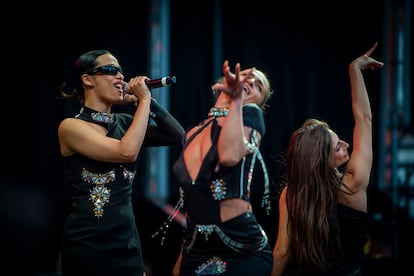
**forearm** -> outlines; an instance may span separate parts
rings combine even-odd
[[[218,151],[221,164],[228,166],[233,165],[237,163],[242,159],[246,152],[244,144],[244,131],[243,122],[242,107],[242,103],[241,99],[236,99],[231,102],[229,107],[229,111],[227,116],[223,123],[220,135],[218,142]]]
[[[369,124],[372,119],[372,114],[371,110],[370,103],[366,87],[362,71],[355,64],[351,64],[349,68],[349,72],[351,85],[352,109],[354,118],[356,123],[361,120],[366,120]]]
[[[150,99],[142,100],[139,106],[137,106],[132,122],[125,134],[121,139],[120,143],[122,154],[127,160],[135,160],[141,148],[145,135],[145,130],[148,124],[148,118],[149,110],[150,102],[149,104]]]
[[[156,101],[152,98],[150,109],[150,118],[153,119],[157,126],[149,129],[144,142],[146,146],[168,145],[180,143],[185,133],[185,131],[181,124],[163,107]]]
[[[365,162],[369,165],[372,161],[372,115],[369,98],[365,84],[363,74],[359,66],[351,64],[349,71],[351,84],[352,96],[352,111],[355,125],[353,135],[353,148],[354,153],[366,153],[360,156],[366,157]]]

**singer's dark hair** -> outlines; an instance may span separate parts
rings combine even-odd
[[[104,49],[94,50],[85,53],[80,56],[76,60],[73,65],[72,76],[72,86],[68,85],[65,81],[61,86],[60,91],[60,95],[58,96],[58,100],[73,99],[75,106],[79,106],[83,105],[84,101],[84,92],[82,79],[82,75],[94,68],[98,65],[97,58],[102,55],[111,54],[111,52]]]

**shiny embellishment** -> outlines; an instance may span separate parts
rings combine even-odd
[[[115,114],[111,113],[109,113],[99,112],[85,106],[82,106],[80,110],[79,114],[76,115],[75,118],[79,118],[86,121],[96,123],[108,129],[110,125],[114,123],[116,119],[116,118]]]
[[[253,152],[257,149],[258,143],[258,137],[257,132],[256,130],[252,130],[251,135],[250,142],[246,140],[244,142],[246,150],[250,153],[255,153]]]
[[[261,204],[261,207],[265,207],[266,209],[266,214],[269,215],[270,215],[271,206],[270,195],[269,180],[269,176],[265,162],[262,155],[261,156],[261,152],[257,149],[255,154],[256,154],[257,159],[260,161],[263,172],[264,178],[264,193]]]
[[[335,171],[335,175],[336,173],[337,177],[342,179],[343,175],[343,173],[338,170],[339,169],[335,167],[334,169]]]
[[[223,117],[227,116],[229,109],[226,107],[221,108],[217,107],[212,107],[210,110],[209,114],[208,112],[208,117]]]
[[[108,123],[113,123],[114,121],[114,114],[112,113],[96,112],[92,112],[91,115],[91,117],[94,121]]]
[[[184,191],[180,186],[179,189],[179,193],[180,197],[178,201],[169,216],[164,222],[157,232],[153,233],[151,237],[154,238],[159,235],[161,234],[161,245],[164,245],[164,243],[166,236],[167,231],[169,228],[171,222],[180,212],[184,205]]]
[[[103,208],[105,204],[109,202],[109,199],[111,194],[111,190],[104,185],[115,180],[115,171],[113,170],[103,174],[98,174],[90,172],[84,168],[82,170],[82,179],[87,182],[96,186],[89,190],[90,194],[90,199],[93,203],[95,207],[93,210],[95,216],[99,219],[103,216],[103,212],[104,212]]]
[[[219,238],[228,246],[233,250],[237,252],[244,252],[247,250],[245,249],[253,250],[256,252],[261,251],[268,243],[268,238],[265,231],[263,229],[260,225],[255,225],[257,226],[252,226],[258,229],[262,234],[262,240],[258,241],[253,244],[245,244],[238,242],[234,240],[228,236],[218,227],[215,228],[215,231]]]
[[[192,235],[191,239],[190,239],[188,244],[182,247],[183,252],[190,252],[192,249],[196,241],[199,234],[204,234],[205,240],[208,241],[208,236],[215,232],[222,242],[226,244],[230,248],[236,252],[244,252],[243,254],[248,250],[253,250],[256,252],[260,251],[267,246],[268,242],[268,238],[266,233],[260,225],[252,226],[261,232],[262,236],[261,240],[257,241],[252,244],[245,244],[234,240],[221,230],[220,227],[214,224],[209,225],[205,225],[197,224],[194,229]],[[249,217],[252,215],[248,212],[245,216]]]
[[[124,179],[128,179],[129,184],[131,184],[132,186],[134,178],[136,171],[130,171],[127,169],[123,167],[123,173]]]
[[[226,270],[227,266],[227,262],[223,260],[219,257],[214,256],[198,267],[195,271],[196,275],[218,275],[223,274]]]
[[[207,240],[208,242],[208,236],[212,234],[215,229],[216,225],[215,224],[207,225],[203,225],[197,224],[196,227],[197,231],[201,234],[204,234],[206,242]]]
[[[213,181],[212,180],[210,187],[211,192],[214,199],[219,201],[225,198],[226,194],[226,189],[227,189],[225,181],[221,179],[217,179]]]

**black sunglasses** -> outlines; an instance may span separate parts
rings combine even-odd
[[[122,74],[122,69],[123,68],[112,65],[107,65],[99,67],[93,69],[86,72],[86,74],[90,75],[94,75],[98,73],[99,73],[107,75],[116,75],[118,72]]]

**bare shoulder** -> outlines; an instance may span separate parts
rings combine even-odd
[[[74,127],[75,126],[81,126],[83,121],[75,118],[73,118],[69,117],[71,118],[66,118],[61,121],[58,127],[58,129],[59,133],[68,129],[70,129]]]
[[[60,122],[59,127],[63,125],[65,125],[69,124],[69,125],[76,122],[79,122],[80,120],[76,118],[70,117],[66,118],[65,118]]]

